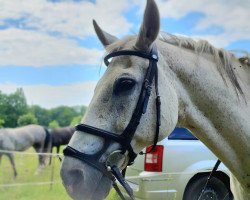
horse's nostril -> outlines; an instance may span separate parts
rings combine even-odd
[[[79,169],[74,169],[69,171],[66,179],[64,179],[64,183],[66,187],[67,187],[69,192],[72,193],[74,190],[75,189],[82,183],[83,183],[84,179],[84,176],[83,171],[82,171]]]

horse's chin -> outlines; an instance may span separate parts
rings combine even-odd
[[[105,176],[102,173],[88,165],[77,160],[69,157],[67,157],[63,160],[61,170],[61,177],[63,181],[63,184],[67,192],[72,199],[77,200],[101,200],[105,198],[108,194],[110,190],[111,186],[111,181]]]

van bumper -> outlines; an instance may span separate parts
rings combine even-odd
[[[170,188],[175,188],[171,186],[172,178],[167,176],[163,178],[164,177],[155,176],[157,177],[141,178],[135,182],[133,182],[129,180],[127,180],[128,185],[129,184],[133,191],[134,195],[137,200],[161,200],[159,199],[177,200],[177,190]],[[119,187],[126,198],[129,199],[129,198],[124,189],[119,185]]]

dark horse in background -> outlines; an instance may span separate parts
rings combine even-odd
[[[60,146],[63,145],[67,145],[69,142],[72,136],[75,131],[75,128],[70,126],[65,127],[52,129],[50,130],[51,144],[51,148],[50,152],[52,153],[53,147],[55,147],[58,149],[56,150],[57,154],[58,154],[60,150]],[[51,155],[50,158],[49,164],[51,164]]]
[[[29,125],[25,126],[16,128],[6,128],[0,129],[0,151],[0,161],[3,154],[5,154],[9,159],[13,169],[14,173],[14,179],[17,175],[17,172],[14,160],[14,155],[13,153],[5,152],[3,151],[24,151],[33,146],[36,152],[39,153],[44,153],[48,151],[49,141],[49,134],[48,130],[44,127],[39,125]],[[45,155],[40,154],[38,155],[39,161],[39,165],[37,170],[36,173],[37,175],[45,166]]]

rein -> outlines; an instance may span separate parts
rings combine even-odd
[[[146,113],[147,108],[149,100],[151,93],[153,80],[155,80],[156,106],[156,127],[154,140],[151,150],[145,153],[151,152],[155,147],[158,141],[159,133],[159,128],[161,124],[160,113],[160,107],[161,103],[158,88],[158,74],[157,65],[158,57],[157,48],[154,43],[151,50],[149,54],[141,51],[123,50],[117,51],[109,54],[104,58],[104,62],[108,67],[109,63],[109,59],[114,57],[121,56],[135,56],[147,59],[149,60],[149,65],[146,73],[137,104],[130,120],[127,126],[124,130],[120,135],[116,133],[111,132],[88,125],[84,124],[80,124],[75,127],[76,131],[85,132],[89,134],[104,138],[104,144],[101,150],[95,154],[91,155],[80,152],[73,148],[69,146],[66,147],[63,152],[65,156],[73,157],[82,161],[93,167],[101,172],[112,181],[114,187],[121,199],[125,199],[117,185],[116,182],[117,179],[126,191],[129,197],[134,200],[133,192],[129,184],[125,181],[124,177],[121,173],[121,170],[126,168],[128,165],[132,165],[137,155],[132,148],[131,143],[141,119],[142,115]],[[113,152],[108,156],[106,162],[104,163],[99,162],[103,152],[107,152],[106,151],[112,142],[116,142],[121,145],[121,149]],[[127,159],[126,152],[128,156],[128,161]]]

